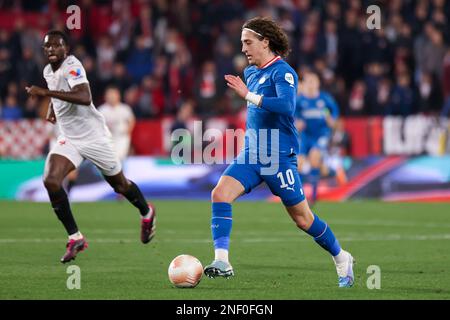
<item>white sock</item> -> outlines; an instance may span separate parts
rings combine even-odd
[[[338,255],[334,256],[333,259],[336,264],[342,263],[345,262],[348,256],[348,252],[347,252],[344,250],[342,248]]]
[[[215,249],[215,260],[218,260],[223,261],[229,263],[228,256],[228,250],[224,249]]]
[[[83,236],[79,231],[73,234],[69,235],[69,240],[78,240],[83,238]]]
[[[149,209],[148,213],[144,216],[142,216],[142,219],[150,219],[152,215],[153,211],[151,207],[149,207]]]

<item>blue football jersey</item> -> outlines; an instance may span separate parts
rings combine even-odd
[[[247,119],[245,141],[245,151],[258,156],[261,154],[272,155],[271,150],[279,153],[279,157],[287,156],[299,153],[298,133],[295,126],[295,112],[297,89],[298,77],[295,71],[284,61],[280,57],[276,57],[260,68],[253,65],[247,67],[244,71],[245,81],[250,92],[263,96],[261,106],[259,107],[247,101]],[[274,129],[278,131],[278,138],[272,146],[271,142],[271,135]]]
[[[302,133],[310,137],[319,137],[331,134],[331,128],[328,127],[326,120],[326,115],[329,114],[333,119],[337,119],[339,116],[339,109],[335,101],[328,93],[321,91],[317,97],[313,98],[308,98],[301,94],[296,98],[296,118],[303,120],[305,123],[305,127]]]

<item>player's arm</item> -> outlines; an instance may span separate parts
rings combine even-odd
[[[50,100],[48,107],[46,117],[46,121],[51,122],[49,123],[55,124],[56,122],[56,116],[54,111],[52,102]]]
[[[50,90],[36,86],[26,87],[27,93],[32,96],[38,96],[49,97],[58,99],[72,103],[81,105],[85,105],[87,106],[91,104],[92,100],[90,89],[88,83],[81,83],[71,88],[71,91],[66,92],[62,91],[56,91]]]
[[[294,84],[294,79],[291,73],[280,72],[282,73],[275,76],[275,88],[277,96],[275,97],[268,97],[264,96],[261,100],[261,108],[265,109],[274,113],[289,116],[293,116],[295,112],[296,104],[296,92]]]
[[[328,127],[334,129],[336,125],[336,122],[339,116],[339,110],[338,106],[336,102],[331,96],[327,94],[326,97],[326,107],[327,112],[326,116],[326,120]]]
[[[252,103],[269,111],[280,114],[287,115],[293,115],[295,111],[295,97],[296,95],[292,79],[292,85],[286,80],[276,79],[276,87],[277,97],[264,97],[249,91],[247,87],[240,77],[231,75],[225,75],[225,79],[227,82],[228,87],[232,88],[239,96]]]

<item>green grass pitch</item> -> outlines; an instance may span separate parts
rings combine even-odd
[[[313,299],[450,299],[450,204],[389,204],[378,202],[319,203],[314,211],[329,223],[343,247],[352,253],[356,260],[355,271],[356,278],[354,287],[349,289],[337,289],[337,276],[331,257],[305,234],[297,229],[280,204],[260,202],[239,202],[233,205],[233,226],[230,251],[230,259],[235,270],[235,277],[229,280],[203,278],[195,289],[180,289],[172,287],[167,276],[168,265],[175,256],[184,253],[194,255],[205,265],[212,261],[213,251],[210,230],[210,206],[209,202],[183,201],[156,201],[157,213],[157,231],[155,239],[147,246],[139,242],[139,222],[137,210],[125,201],[72,204],[72,208],[80,228],[89,242],[89,248],[80,254],[72,264],[79,266],[81,271],[81,290],[69,290],[66,286],[68,265],[63,265],[58,261],[65,248],[66,235],[62,226],[47,203],[0,202],[0,299],[148,299],[152,300],[173,299],[276,299],[290,300]],[[370,265],[380,266],[381,274],[381,288],[369,290],[366,284],[371,274],[366,271]]]

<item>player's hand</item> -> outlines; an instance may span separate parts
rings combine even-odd
[[[31,87],[27,87],[25,88],[28,94],[32,96],[46,96],[48,91],[47,89],[41,88],[42,87],[32,85]]]
[[[55,115],[52,103],[50,101],[49,106],[47,111],[46,120],[47,121],[51,123],[54,124],[56,123],[56,115]]]
[[[249,91],[246,85],[239,76],[227,75],[223,76],[227,82],[228,87],[232,88],[240,97],[245,99],[246,96]]]

